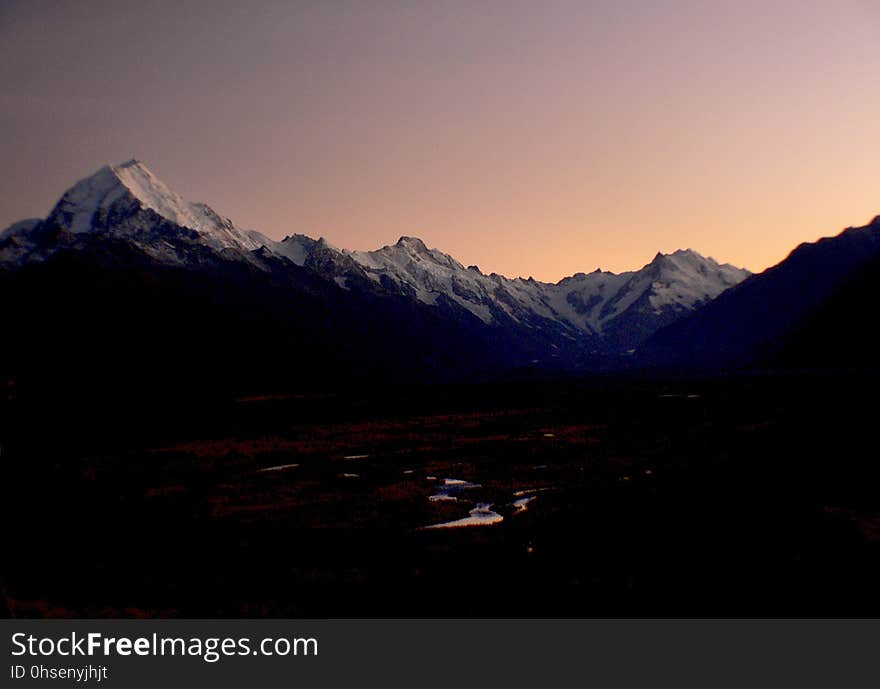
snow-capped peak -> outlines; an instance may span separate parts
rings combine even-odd
[[[128,191],[146,207],[174,223],[204,233],[211,233],[223,220],[206,205],[189,203],[176,193],[170,189],[141,162],[134,159],[110,168],[112,172]]]
[[[172,190],[140,161],[133,159],[121,164],[103,167],[94,174],[78,182],[65,193],[50,215],[51,220],[73,233],[88,232],[101,227],[111,213],[132,205],[153,212],[174,224],[195,231],[203,242],[216,249],[233,248],[251,251],[265,244],[257,234],[239,229],[229,220],[220,216],[205,204],[188,202]]]
[[[658,253],[654,260],[643,269],[646,278],[652,280],[650,300],[652,307],[659,310],[665,307],[682,308],[690,309],[714,297],[749,276],[749,271],[727,264],[721,265],[713,258],[704,256],[691,249],[686,249],[667,254]]]
[[[301,266],[305,265],[310,253],[319,241],[302,234],[294,234],[285,237],[281,241],[272,245],[275,252],[287,258],[296,265]]]

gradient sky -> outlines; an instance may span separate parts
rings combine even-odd
[[[0,0],[0,157],[4,169],[0,195],[0,227],[25,217],[44,216],[64,189],[104,164],[137,157],[186,198],[204,201],[235,222],[277,238],[299,231],[350,249],[375,248],[412,234],[483,270],[555,281],[576,271],[634,269],[657,253],[686,247],[757,271],[781,260],[796,244],[864,223],[880,212],[880,5],[875,0],[643,1],[320,0],[304,2]]]

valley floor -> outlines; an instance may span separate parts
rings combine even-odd
[[[3,506],[6,540],[0,574],[7,616],[353,617],[468,616],[875,616],[880,614],[880,466],[875,448],[876,379],[841,375],[737,378],[679,382],[603,380],[316,394],[251,396],[223,404],[142,409],[136,426],[123,427],[110,410],[105,415],[53,411],[12,399],[5,402]]]

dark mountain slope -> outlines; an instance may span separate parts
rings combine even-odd
[[[766,362],[770,367],[806,369],[820,368],[827,369],[845,369],[880,370],[880,353],[877,348],[880,341],[880,320],[877,316],[877,305],[880,300],[880,257],[876,257],[843,284],[831,298],[784,340],[780,348],[770,356]]]
[[[102,238],[86,251],[60,251],[47,260],[13,271],[0,271],[0,293],[11,296],[6,301],[0,359],[4,380],[13,379],[16,396],[72,404],[86,400],[111,404],[113,399],[163,399],[169,395],[194,398],[289,389],[326,389],[362,384],[456,379],[501,370],[531,355],[513,346],[499,349],[487,327],[466,320],[452,322],[434,309],[399,297],[344,290],[307,270],[286,264],[281,270],[262,270],[242,261],[206,260],[197,270],[160,264],[126,243]]]
[[[861,275],[880,258],[880,216],[864,227],[847,229],[837,236],[798,246],[783,262],[735,286],[695,313],[655,333],[642,347],[637,359],[640,366],[717,368],[758,366],[781,362],[782,349],[824,309],[831,308],[832,300],[846,299],[835,295],[846,288],[853,290]],[[829,313],[822,317],[830,324],[834,320]],[[835,333],[829,332],[826,336],[829,341],[835,338]],[[870,309],[861,316],[871,318]]]

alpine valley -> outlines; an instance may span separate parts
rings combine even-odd
[[[880,614],[880,463],[875,460],[877,299],[880,282],[880,220],[798,248],[778,265],[756,275],[685,250],[657,256],[638,271],[577,273],[554,284],[484,273],[410,236],[375,251],[349,251],[297,233],[279,241],[235,225],[204,204],[186,202],[137,160],[100,170],[66,191],[45,219],[18,222],[0,235],[0,294],[4,315],[0,351],[0,517],[9,527],[0,582],[0,616],[19,617],[578,617],[854,617]]]

